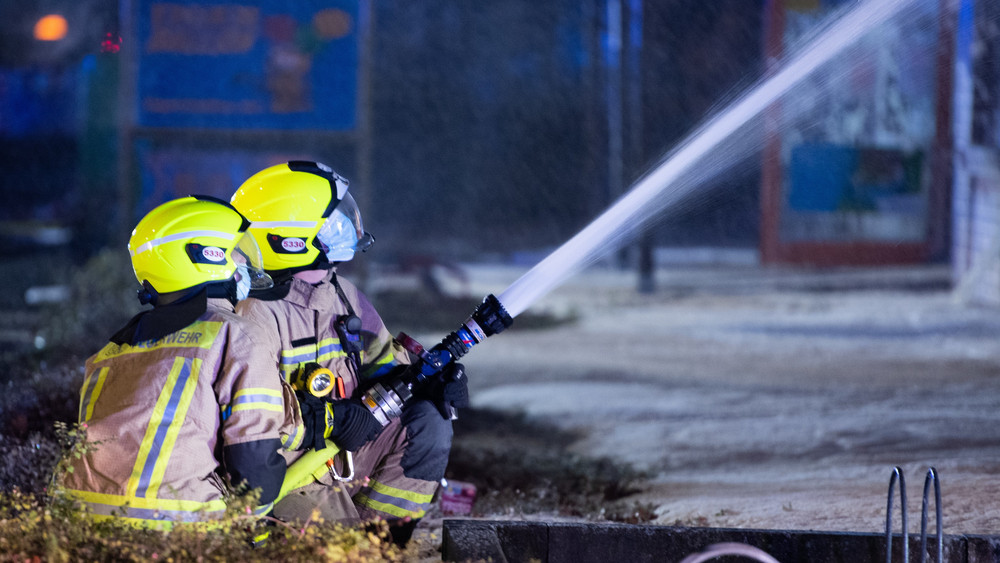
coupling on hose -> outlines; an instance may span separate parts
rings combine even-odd
[[[361,400],[363,405],[367,408],[384,428],[393,419],[401,416],[404,404],[413,396],[408,383],[404,378],[399,378],[384,385],[381,381],[372,386],[364,395]]]

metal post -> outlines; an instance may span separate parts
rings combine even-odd
[[[134,134],[137,86],[136,69],[139,46],[136,41],[137,33],[135,27],[133,0],[119,0],[119,31],[122,41],[118,62],[119,66],[117,99],[118,109],[116,119],[118,135],[117,187],[119,196],[116,225],[112,235],[113,239],[128,240],[129,232],[134,224],[136,212],[136,195],[132,185],[134,174],[133,164]]]
[[[374,187],[372,179],[372,159],[371,90],[371,71],[373,55],[373,38],[375,11],[374,3],[364,0],[359,1],[359,46],[360,44],[357,119],[357,130],[355,134],[355,152],[358,175],[358,191],[352,191],[362,212],[368,214],[369,220],[375,209],[374,198]],[[354,282],[363,290],[367,290],[370,272],[369,260],[358,260],[353,264],[356,274]]]
[[[641,59],[643,40],[643,0],[627,0],[628,10],[627,72],[629,132],[630,177],[634,178],[644,160],[642,137],[642,102]],[[655,266],[653,256],[654,237],[651,232],[647,231],[640,236],[638,244],[638,285],[637,290],[641,293],[652,293],[655,289]]]
[[[605,32],[602,47],[605,71],[608,160],[608,184],[606,198],[606,202],[609,206],[624,193],[624,140],[622,78],[622,13],[621,0],[606,0],[605,9]],[[625,250],[619,252],[620,266],[625,267]]]

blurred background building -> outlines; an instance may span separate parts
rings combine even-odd
[[[289,158],[312,158],[329,163],[350,178],[383,250],[436,253],[461,258],[545,248],[560,244],[601,211],[737,82],[760,72],[761,2],[719,1],[710,9],[693,0],[642,6],[642,2],[508,1],[484,5],[469,2],[260,1],[236,2],[184,1],[32,0],[4,8],[0,137],[3,142],[4,222],[31,220],[74,230],[73,241],[91,251],[119,241],[135,219],[162,200],[194,191],[226,196],[256,169]],[[754,180],[749,176],[730,202],[716,201],[721,215],[666,230],[679,243],[755,244]],[[65,18],[66,34],[58,38],[35,38],[34,26],[49,14]]]
[[[609,206],[706,116],[774,68],[832,14],[851,3],[840,0],[575,0],[478,2],[383,0],[27,0],[0,6],[0,231],[3,255],[21,255],[43,249],[78,261],[124,241],[137,218],[165,199],[196,192],[226,197],[254,170],[292,158],[324,161],[348,176],[378,243],[376,259],[390,261],[417,254],[460,260],[491,259],[534,263]],[[1000,176],[996,164],[998,96],[997,2],[990,0],[918,0],[907,18],[861,42],[860,51],[832,62],[823,74],[804,82],[753,126],[754,142],[727,157],[726,169],[688,203],[665,211],[616,258],[625,267],[653,268],[658,247],[723,247],[747,250],[762,263],[828,266],[951,263],[956,282],[982,301],[1000,302]]]

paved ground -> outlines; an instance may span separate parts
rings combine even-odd
[[[940,267],[826,271],[767,269],[751,265],[667,267],[657,273],[657,292],[643,296],[636,292],[634,274],[595,269],[576,276],[528,309],[576,316],[577,322],[541,332],[511,329],[478,346],[466,358],[475,406],[517,410],[584,432],[572,450],[593,455],[612,456],[653,472],[653,483],[635,499],[654,506],[660,523],[786,529],[875,532],[884,530],[888,482],[893,466],[902,466],[907,483],[910,530],[919,532],[922,487],[927,469],[935,466],[940,476],[945,533],[995,533],[1000,531],[1000,309],[964,305],[949,288],[948,271]],[[513,268],[471,268],[473,294],[499,293],[525,270]]]

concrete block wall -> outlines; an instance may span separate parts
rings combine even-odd
[[[886,559],[886,543],[884,534],[809,531],[702,528],[608,524],[462,520],[444,520],[442,558],[445,562],[490,561],[494,563],[536,561],[540,563],[575,563],[625,561],[632,563],[678,563],[689,555],[700,553],[711,545],[730,542],[750,545],[762,550],[783,563],[883,563]],[[943,562],[948,563],[995,563],[1000,560],[1000,536],[953,536],[945,535],[943,539]],[[920,537],[912,534],[909,538],[910,561],[919,561]],[[927,541],[926,561],[937,561],[936,538],[931,535]],[[893,542],[893,561],[902,561],[902,539],[897,533]]]

